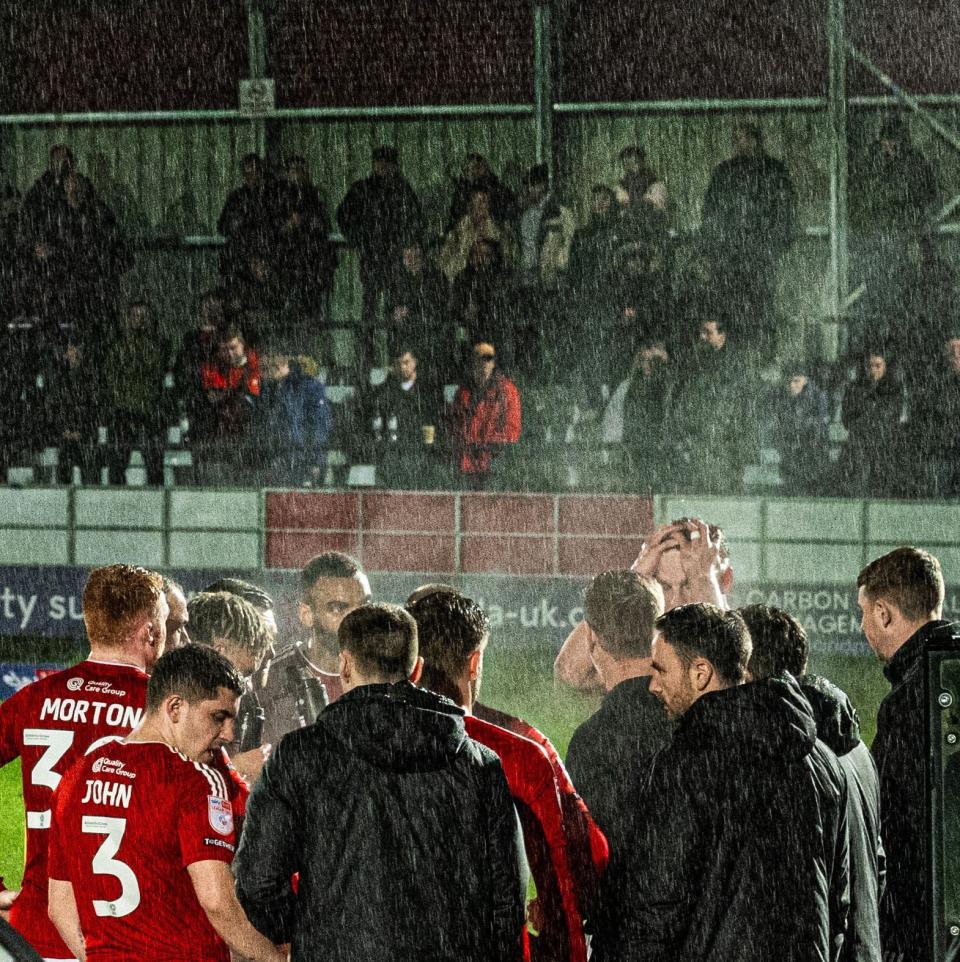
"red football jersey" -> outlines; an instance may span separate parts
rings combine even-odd
[[[467,735],[497,753],[501,761],[506,779],[520,817],[528,863],[536,885],[545,925],[530,953],[534,960],[548,959],[566,962],[586,962],[586,947],[581,916],[576,902],[574,881],[569,865],[563,815],[557,784],[546,751],[531,741],[469,714],[464,720]]]
[[[26,863],[21,893],[13,905],[10,921],[44,958],[67,959],[72,955],[47,917],[47,852],[52,796],[62,777],[78,759],[102,738],[125,735],[139,723],[145,706],[148,676],[135,666],[88,660],[43,678],[23,688],[0,705],[0,767],[20,756],[26,819]]]
[[[134,742],[108,744],[82,759],[65,777],[56,797],[53,827],[50,836],[50,876],[72,882],[89,962],[229,962],[229,950],[210,923],[197,898],[187,867],[196,862],[211,860],[231,862],[236,848],[233,818],[226,780],[213,767],[192,761],[162,742]]]

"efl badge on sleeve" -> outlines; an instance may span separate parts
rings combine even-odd
[[[230,835],[233,831],[233,817],[231,804],[229,800],[213,796],[208,796],[208,815],[209,823],[213,830],[224,836]]]

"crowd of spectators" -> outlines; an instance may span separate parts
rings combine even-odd
[[[243,183],[228,195],[217,226],[224,239],[217,286],[201,297],[196,324],[177,347],[165,340],[147,302],[121,303],[120,278],[134,260],[115,219],[63,144],[51,149],[50,166],[22,200],[9,190],[4,205],[0,283],[10,321],[3,346],[8,417],[0,432],[0,470],[45,444],[59,449],[58,482],[69,483],[74,464],[87,484],[107,466],[111,483],[121,483],[133,448],[143,455],[148,484],[162,484],[169,427],[179,425],[200,483],[323,484],[337,479],[327,469],[327,450],[334,446],[352,463],[375,463],[378,484],[398,486],[522,484],[512,467],[525,459],[556,460],[549,438],[579,441],[613,484],[628,490],[676,489],[737,493],[748,469],[774,450],[782,489],[793,493],[943,496],[960,491],[957,445],[940,425],[960,404],[960,318],[954,319],[954,277],[930,239],[938,193],[932,170],[895,117],[887,121],[851,179],[851,254],[858,297],[849,315],[849,348],[835,366],[784,355],[776,294],[779,265],[798,237],[794,186],[787,165],[767,152],[759,125],[741,121],[734,126],[732,156],[714,168],[703,200],[700,230],[687,236],[673,229],[667,183],[637,144],[620,151],[620,180],[592,185],[583,222],[544,164],[530,167],[514,192],[478,153],[468,153],[453,188],[444,231],[435,237],[394,146],[374,149],[370,174],[351,185],[332,218],[357,256],[363,296],[359,319],[333,318],[330,301],[339,258],[326,205],[302,156],[292,156],[277,170],[253,153],[242,161]],[[333,373],[320,334],[357,320],[353,368],[331,380],[354,386],[348,402],[332,409],[317,372]],[[40,370],[17,362],[24,338],[35,339],[38,327],[50,345]],[[536,407],[559,411],[559,423],[544,427]],[[386,359],[390,372],[380,384],[369,376]]]

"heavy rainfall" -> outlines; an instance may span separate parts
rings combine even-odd
[[[960,351],[956,238],[960,223],[960,14],[947,0],[720,0],[642,4],[632,0],[223,0],[52,0],[0,8],[0,959],[108,962],[370,962],[946,962],[960,958]]]

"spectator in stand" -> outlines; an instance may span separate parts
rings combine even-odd
[[[512,238],[508,226],[495,218],[492,212],[490,195],[486,189],[478,187],[471,193],[468,211],[446,235],[440,255],[440,262],[447,280],[452,283],[467,265],[469,254],[477,242],[482,240],[498,243],[505,259],[511,259]]]
[[[960,496],[960,434],[955,427],[960,421],[960,329],[949,333],[941,342],[941,355],[935,360],[922,383],[918,386],[910,400],[909,431],[914,440],[911,476],[918,477],[916,493],[922,496],[943,498]]]
[[[828,460],[829,426],[829,407],[826,392],[811,378],[811,364],[803,358],[796,358],[783,365],[783,383],[777,388],[774,399],[772,423],[775,429],[773,440],[780,456],[780,473],[785,493],[808,494],[817,492],[819,479]]]
[[[329,305],[338,257],[330,238],[331,225],[324,199],[313,183],[307,162],[302,156],[294,155],[287,159],[281,195],[281,212],[277,250],[278,269],[288,302],[299,317],[329,320]]]
[[[663,341],[652,339],[644,342],[635,356],[629,376],[617,386],[611,397],[603,416],[603,444],[618,447],[622,454],[622,468],[633,490],[660,491],[670,477],[668,452],[674,437],[672,415],[674,384],[673,363]]]
[[[506,445],[513,445],[519,441],[521,432],[521,397],[514,383],[497,369],[495,347],[490,343],[481,341],[474,344],[472,378],[458,388],[453,402],[451,416],[451,439],[456,456],[457,467],[465,486],[476,489],[485,488],[496,473],[496,464]]]
[[[741,121],[735,125],[733,133],[734,156],[718,165],[712,173],[703,204],[701,236],[718,268],[718,294],[722,300],[736,306],[730,325],[737,334],[771,336],[774,327],[773,304],[777,264],[793,242],[795,194],[789,172],[783,163],[765,152],[760,127],[753,123]]]
[[[522,319],[516,336],[515,360],[525,373],[534,373],[540,369],[545,336],[553,340],[554,329],[560,327],[556,292],[567,269],[576,222],[573,213],[561,203],[557,193],[551,188],[548,167],[543,163],[530,168],[525,177],[524,207],[519,226],[519,258],[521,297],[520,314]]]
[[[248,453],[248,432],[261,391],[261,375],[257,352],[248,348],[239,326],[228,324],[217,333],[217,355],[200,366],[200,386],[202,397],[194,430],[194,454],[200,483],[213,484],[231,481],[235,483],[243,477]]]
[[[20,192],[9,184],[4,184],[0,191],[0,322],[5,323],[21,312],[21,299],[20,295],[23,279],[24,265],[18,245],[17,238],[22,200]]]
[[[845,389],[842,401],[841,418],[848,435],[840,463],[840,480],[852,496],[889,496],[899,493],[905,476],[904,431],[901,425],[905,404],[902,381],[894,368],[884,347],[874,346],[864,352],[862,365],[855,378]]]
[[[748,668],[752,681],[761,681],[787,672],[797,679],[813,713],[819,739],[836,755],[847,785],[847,818],[850,841],[850,910],[848,928],[839,962],[881,962],[878,904],[884,882],[885,858],[880,835],[880,799],[878,771],[869,750],[860,738],[859,716],[846,694],[823,677],[808,674],[808,644],[805,630],[799,622],[786,612],[759,603],[738,609],[748,628],[754,646]]]
[[[262,359],[263,383],[251,431],[250,459],[256,461],[261,482],[266,485],[298,487],[304,485],[323,485],[327,455],[327,441],[332,425],[332,415],[321,381],[305,373],[302,359],[282,350],[270,350]]]
[[[419,685],[452,701],[465,712],[464,726],[469,737],[493,751],[500,758],[522,827],[525,851],[537,892],[536,925],[538,932],[528,957],[538,962],[586,962],[586,950],[582,921],[576,899],[577,884],[569,863],[563,812],[552,767],[544,749],[529,740],[474,716],[472,711],[480,691],[489,632],[488,618],[474,601],[456,592],[435,591],[407,607],[416,622],[423,667]]]
[[[623,173],[616,192],[616,198],[621,208],[625,234],[639,238],[663,235],[667,226],[668,198],[666,184],[648,167],[646,152],[642,146],[630,145],[622,149],[619,156]]]
[[[373,455],[377,468],[377,486],[402,489],[429,487],[437,475],[437,464],[434,453],[439,440],[437,436],[444,405],[442,387],[429,369],[421,373],[416,350],[409,342],[399,341],[391,352],[391,371],[385,382],[372,390],[365,404],[364,423],[373,433]]]
[[[49,325],[72,324],[79,335],[96,349],[100,337],[112,322],[120,277],[133,263],[113,214],[98,196],[90,181],[77,171],[73,154],[66,145],[58,144],[51,147],[49,168],[27,192],[21,209],[19,239],[27,265],[25,309]]]
[[[481,154],[470,152],[465,157],[461,175],[456,180],[448,218],[447,232],[451,231],[469,211],[471,204],[471,196],[476,189],[483,189],[488,194],[491,212],[495,220],[502,224],[510,224],[515,221],[519,213],[516,196],[492,171],[486,159]]]
[[[501,348],[501,353],[509,364],[513,356],[515,318],[511,293],[512,279],[504,260],[500,245],[490,240],[480,240],[471,249],[466,267],[457,277],[452,286],[450,300],[450,313],[454,322],[465,329],[468,341],[472,343],[489,334]]]
[[[360,278],[363,289],[363,301],[359,350],[361,370],[369,368],[374,329],[380,318],[380,302],[401,259],[403,246],[410,237],[423,235],[423,218],[420,202],[412,187],[400,172],[398,151],[394,147],[379,146],[372,153],[373,170],[371,176],[353,183],[337,210],[337,222],[349,245],[356,249],[359,260]]]
[[[595,184],[591,190],[591,201],[588,219],[584,226],[576,230],[572,239],[567,277],[568,283],[578,302],[578,309],[590,307],[595,298],[601,296],[607,284],[615,252],[622,242],[622,228],[613,190],[604,184]]]
[[[243,184],[229,193],[217,223],[218,232],[227,240],[221,258],[220,273],[229,287],[248,279],[250,275],[262,271],[261,262],[271,269],[276,261],[279,225],[281,216],[280,194],[278,184],[268,173],[264,160],[255,153],[249,153],[242,158]]]
[[[742,484],[743,470],[752,447],[756,446],[754,411],[749,408],[757,388],[745,385],[742,360],[733,347],[721,314],[714,310],[706,314],[700,325],[698,341],[692,352],[685,372],[674,394],[677,433],[674,468],[679,483],[694,491],[707,491],[730,494],[738,492]]]
[[[174,407],[165,388],[165,380],[170,368],[171,352],[169,343],[160,336],[155,319],[148,304],[142,300],[129,305],[120,325],[107,342],[99,375],[102,384],[103,416],[108,430],[107,457],[110,485],[125,485],[125,471],[134,447],[140,451],[144,460],[148,485],[162,486],[164,482],[164,453],[168,428],[174,416]]]
[[[446,324],[447,286],[442,273],[425,257],[422,243],[419,238],[410,238],[403,249],[401,260],[391,280],[387,296],[387,314],[390,320],[390,329],[388,341],[408,343],[417,347],[417,355],[429,361],[431,368],[447,371],[451,366],[449,342],[450,334]]]
[[[45,379],[46,388],[39,396],[41,420],[46,427],[46,442],[58,448],[57,484],[72,485],[74,465],[79,468],[81,484],[99,484],[103,449],[97,444],[101,414],[109,416],[109,412],[101,407],[100,387],[103,369],[89,360],[84,347],[75,341],[64,343]]]
[[[220,289],[214,289],[203,293],[198,304],[196,327],[185,333],[173,363],[172,371],[177,402],[181,415],[185,415],[191,427],[197,422],[204,400],[200,377],[202,367],[214,359],[217,348],[216,340],[218,330],[225,326],[225,292]]]
[[[851,178],[851,221],[857,230],[871,234],[879,232],[899,235],[900,241],[906,241],[906,235],[920,233],[934,213],[938,194],[937,179],[930,164],[911,142],[909,130],[898,114],[892,114],[883,120],[878,137],[870,147]]]

